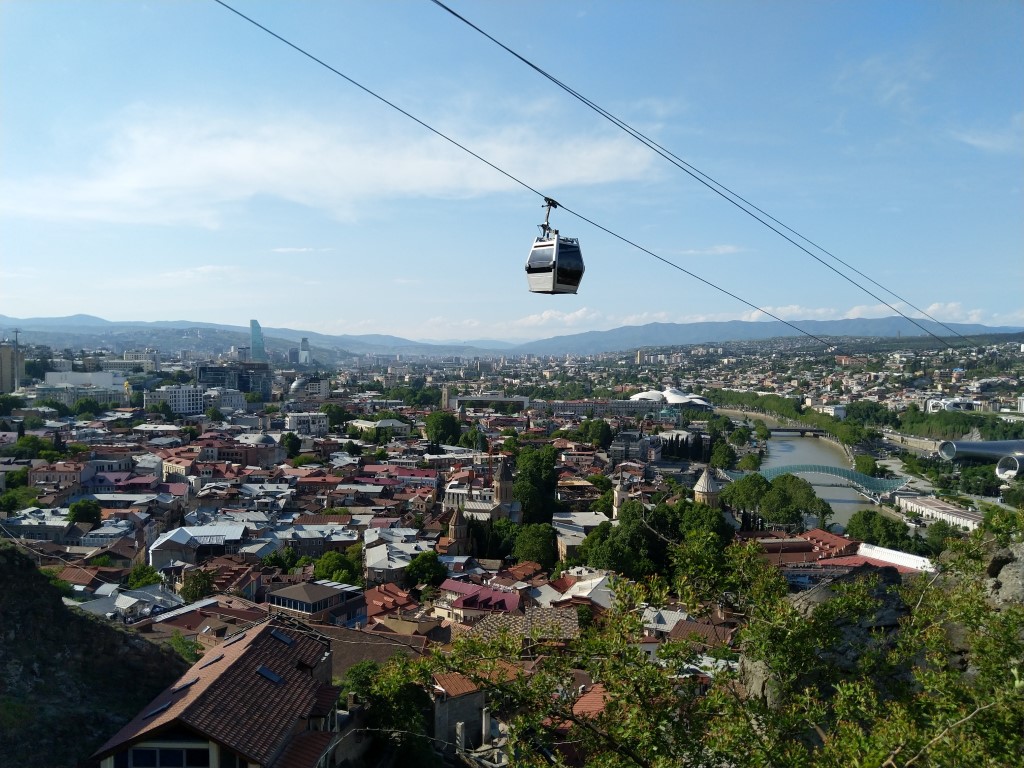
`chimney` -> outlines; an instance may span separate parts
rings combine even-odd
[[[490,737],[491,723],[489,707],[484,707],[481,712],[482,722],[482,733],[481,746],[489,745],[491,740]]]
[[[356,694],[353,692],[349,692],[347,695],[346,711],[351,712],[354,710],[356,703]]]

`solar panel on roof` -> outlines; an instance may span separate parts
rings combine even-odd
[[[245,637],[247,633],[243,632],[242,633],[235,635],[222,645],[222,647],[227,647],[239,641]]]
[[[204,663],[200,665],[199,669],[203,669],[211,665],[224,658],[224,653],[220,653],[211,659],[204,661]]]

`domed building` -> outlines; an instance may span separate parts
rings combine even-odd
[[[678,405],[690,409],[706,411],[713,411],[713,406],[707,400],[699,396],[689,393],[684,392],[678,389],[669,387],[662,393],[666,403],[673,405]]]
[[[672,387],[667,387],[664,391],[650,390],[634,394],[630,397],[630,401],[646,401],[664,403],[690,409],[711,412],[714,406],[705,399],[691,393],[687,393]]]
[[[233,461],[249,466],[258,466],[262,468],[270,468],[282,462],[286,457],[286,450],[271,435],[264,433],[247,433],[238,436],[231,448],[222,448],[218,450],[218,459]]]
[[[632,395],[629,399],[632,401],[639,401],[643,400],[655,402],[665,402],[665,398],[662,392],[654,390],[648,390]]]

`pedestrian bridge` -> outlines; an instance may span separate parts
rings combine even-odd
[[[864,493],[874,497],[895,491],[906,486],[912,479],[908,477],[886,478],[877,478],[846,468],[824,465],[801,464],[778,467],[759,471],[766,480],[770,481],[783,474],[812,474],[825,475],[842,479],[845,485],[851,486]]]

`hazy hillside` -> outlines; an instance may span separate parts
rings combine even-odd
[[[757,340],[801,336],[799,332],[781,322],[733,321],[685,324],[657,323],[553,337],[519,344],[483,340],[425,343],[388,335],[332,335],[287,328],[263,327],[267,349],[279,353],[297,345],[302,337],[309,338],[315,358],[329,364],[340,358],[367,354],[482,357],[515,354],[561,355],[568,354],[582,355],[621,352],[642,347],[658,347]],[[193,351],[226,351],[232,346],[249,345],[249,326],[233,326],[191,321],[112,322],[88,315],[53,318],[16,319],[0,315],[0,329],[7,333],[17,326],[23,342],[49,345],[55,349],[108,347],[116,351],[147,346],[170,352],[185,349]],[[817,337],[869,337],[874,338],[921,337],[926,332],[902,317],[821,321],[809,320],[793,321],[794,325]],[[948,324],[957,333],[965,337],[1024,331],[1019,327],[989,327],[977,324]],[[937,336],[950,337],[951,331],[932,321],[917,321]]]
[[[776,321],[764,322],[729,321],[685,324],[657,323],[556,337],[521,345],[513,351],[537,354],[596,354],[648,347],[702,344],[721,342],[759,340],[803,335],[791,327]],[[799,328],[817,337],[866,337],[887,338],[924,336],[925,332],[902,317],[821,321],[808,320],[792,321]],[[963,337],[975,334],[1014,333],[1023,329],[1012,327],[989,327],[977,324],[947,324]],[[924,327],[939,337],[951,337],[951,333],[936,322],[918,321]]]

